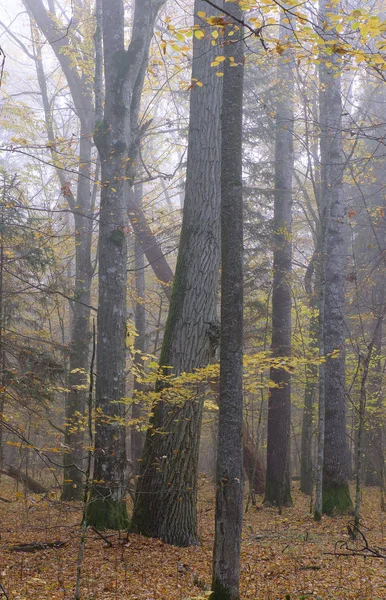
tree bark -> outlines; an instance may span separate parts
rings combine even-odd
[[[307,495],[312,494],[314,476],[313,475],[312,450],[313,426],[314,409],[315,405],[318,385],[318,366],[315,364],[306,365],[306,379],[302,425],[301,446],[300,490]],[[308,298],[309,307],[312,312],[310,318],[309,330],[310,346],[316,349],[318,344],[318,318],[315,312],[318,302],[319,277],[318,258],[319,250],[316,248],[312,257],[305,276],[305,287]],[[312,286],[312,278],[314,273],[316,266],[315,284]]]
[[[56,169],[63,193],[73,214],[75,223],[75,266],[74,299],[71,307],[73,312],[71,335],[68,385],[69,391],[65,400],[65,430],[64,443],[69,450],[64,455],[64,478],[62,494],[62,500],[79,500],[82,496],[83,477],[82,460],[84,453],[84,436],[82,430],[86,407],[88,358],[90,337],[90,305],[92,276],[91,257],[92,222],[91,183],[92,134],[94,127],[94,112],[91,86],[83,75],[79,75],[78,69],[73,67],[66,51],[70,43],[67,38],[62,36],[56,24],[46,10],[41,0],[24,0],[27,9],[50,44],[67,80],[73,100],[76,113],[80,122],[79,165],[76,197],[73,196],[71,189],[66,180],[66,173],[61,169]],[[35,63],[39,85],[41,92],[48,139],[51,145],[53,159],[55,165],[55,134],[41,52],[41,44],[33,31]]]
[[[194,38],[187,172],[186,177],[186,193],[178,257],[170,306],[160,360],[161,367],[172,366],[175,376],[208,365],[212,354],[210,335],[210,325],[215,323],[220,253],[219,242],[219,220],[220,204],[218,183],[220,179],[220,111],[222,82],[210,64],[219,53],[219,49],[210,43],[213,39],[209,33],[202,39]],[[175,545],[186,546],[198,543],[196,513],[197,469],[203,400],[198,389],[196,397],[179,407],[161,401],[155,406],[145,444],[132,521],[132,530],[151,537],[157,537]],[[195,0],[195,24],[202,24],[197,12],[207,10],[208,6],[201,0]],[[203,86],[195,85],[195,81],[201,82]]]
[[[240,556],[243,507],[243,466],[242,443],[243,415],[243,205],[242,182],[242,127],[244,56],[243,49],[243,27],[233,31],[232,42],[224,45],[225,56],[221,122],[222,137],[221,160],[221,257],[222,261],[221,282],[220,390],[219,429],[217,457],[215,533],[212,586],[214,600],[239,600]],[[242,20],[242,10],[236,2],[227,9],[237,18]],[[231,55],[237,66],[231,67]],[[225,30],[234,29],[231,23]]]
[[[345,372],[345,330],[344,315],[345,303],[344,258],[345,254],[344,225],[345,216],[343,196],[343,177],[344,163],[342,147],[342,102],[340,78],[341,61],[337,53],[326,55],[323,51],[319,69],[320,143],[321,167],[322,212],[321,225],[324,238],[322,264],[324,285],[323,310],[324,321],[322,325],[323,347],[326,360],[324,368],[325,418],[325,430],[323,466],[323,512],[330,514],[335,510],[345,514],[352,506],[348,484],[348,453],[346,433]],[[331,7],[326,0],[322,0],[320,6],[319,23],[330,23],[331,13],[339,10],[338,6]],[[333,31],[327,32],[323,27],[326,42],[335,35]],[[329,357],[333,351],[340,353],[336,358]]]
[[[292,267],[292,244],[291,240],[292,216],[292,182],[294,158],[293,139],[294,121],[293,117],[294,61],[291,51],[287,50],[278,59],[278,70],[277,79],[279,88],[276,113],[274,223],[273,244],[274,250],[272,306],[272,339],[271,348],[273,357],[288,357],[291,353],[291,298],[290,279]],[[291,492],[290,468],[291,378],[288,369],[271,368],[270,377],[274,384],[270,392],[268,404],[267,474],[266,481],[265,503],[280,506],[292,505]],[[284,15],[281,19],[281,44],[288,44],[284,21],[288,18]]]
[[[126,462],[124,417],[126,408],[121,400],[125,397],[127,249],[126,230],[127,190],[126,171],[129,154],[136,131],[139,105],[155,20],[162,1],[150,0],[136,0],[131,40],[126,51],[124,37],[124,0],[102,0],[104,68],[106,97],[103,120],[97,125],[95,140],[101,160],[101,178],[102,182],[99,235],[99,283],[96,412],[94,482],[91,501],[88,507],[87,522],[99,529],[107,528],[120,529],[127,525],[128,520],[124,498],[124,478]]]
[[[134,346],[135,354],[134,359],[134,363],[139,372],[143,367],[142,357],[146,350],[146,320],[145,297],[145,265],[143,248],[137,236],[135,236],[135,283],[136,291],[135,314],[135,327],[137,335],[135,339]],[[131,461],[133,468],[134,475],[139,474],[140,466],[140,460],[142,452],[144,435],[134,425],[131,431]],[[132,419],[140,419],[142,414],[141,406],[136,397],[136,393],[144,391],[143,385],[136,376],[134,382],[134,387],[132,413]],[[142,185],[136,185],[132,193],[136,195],[136,201],[140,206],[142,195]]]
[[[383,492],[384,481],[383,434],[383,424],[382,420],[383,410],[382,384],[383,380],[382,357],[382,334],[383,324],[381,324],[376,332],[375,343],[375,348],[376,362],[373,369],[372,391],[376,399],[373,415],[367,417],[367,431],[365,432],[366,452],[365,456],[364,483],[367,486],[379,486]],[[383,304],[383,292],[379,303]]]

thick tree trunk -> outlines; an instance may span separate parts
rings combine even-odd
[[[344,260],[345,252],[344,229],[345,216],[342,184],[344,165],[342,146],[342,103],[339,70],[341,66],[339,56],[335,54],[330,55],[323,54],[319,69],[320,89],[319,103],[320,107],[320,145],[321,161],[322,217],[321,221],[324,240],[322,245],[325,256],[322,257],[324,289],[324,305],[323,309],[324,321],[322,325],[323,345],[326,362],[324,368],[325,419],[323,481],[323,512],[330,514],[335,510],[345,514],[352,506],[348,485],[348,453],[346,433],[345,372],[345,332],[344,315],[345,301]],[[326,0],[322,0],[320,6],[320,23],[329,22],[332,11],[337,11],[338,7],[327,6]],[[340,353],[334,358],[329,357],[333,351]],[[331,32],[325,34],[326,38],[335,34]]]
[[[124,0],[102,0],[104,67],[106,96],[104,118],[98,125],[95,140],[101,159],[101,175],[102,183],[99,236],[99,298],[97,364],[95,457],[94,470],[94,483],[87,516],[88,523],[100,529],[107,528],[119,529],[127,525],[127,514],[124,502],[124,479],[126,458],[125,445],[125,407],[122,401],[125,395],[127,248],[126,234],[127,186],[126,178],[128,153],[133,143],[142,88],[156,16],[162,0],[136,0],[130,46],[125,51],[124,30]]]
[[[288,357],[291,353],[291,297],[290,280],[292,264],[292,247],[291,238],[292,216],[292,183],[294,156],[293,147],[293,123],[294,63],[292,55],[287,51],[278,60],[278,98],[276,109],[274,226],[273,241],[274,250],[272,308],[272,342],[271,347],[273,356]],[[270,391],[268,406],[267,472],[266,481],[265,503],[280,506],[291,505],[290,456],[291,388],[289,370],[272,368],[269,376],[275,385]],[[284,25],[281,29],[282,43],[287,43]]]
[[[219,265],[219,215],[220,207],[218,183],[220,179],[220,111],[222,82],[210,64],[220,50],[211,44],[212,37],[208,33],[203,40],[194,37],[192,81],[200,81],[204,86],[193,85],[191,94],[185,205],[178,257],[170,307],[160,359],[161,366],[171,366],[175,375],[208,365],[211,356],[210,324],[215,321]],[[155,406],[145,444],[132,521],[132,530],[148,536],[161,538],[172,544],[184,546],[198,543],[196,515],[197,469],[202,411],[202,395],[198,389],[195,398],[186,402],[181,407],[160,402]],[[195,23],[202,24],[196,12],[208,10],[208,5],[201,0],[195,0]]]
[[[225,57],[221,122],[222,138],[221,161],[221,255],[222,262],[221,283],[220,389],[219,429],[217,459],[215,533],[212,586],[214,600],[237,600],[239,595],[240,558],[243,508],[243,467],[242,444],[243,414],[243,205],[242,182],[242,131],[244,59],[243,52],[243,30],[241,26],[235,30],[230,26],[234,32],[233,42],[224,46]],[[237,2],[228,8],[236,18],[242,19],[242,11]],[[237,66],[231,67],[231,55]]]

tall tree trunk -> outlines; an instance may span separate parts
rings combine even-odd
[[[173,374],[178,375],[207,365],[211,357],[211,324],[215,325],[217,290],[220,255],[219,240],[219,217],[220,207],[218,183],[220,179],[220,112],[222,83],[211,63],[220,50],[211,44],[213,39],[209,33],[202,40],[194,36],[193,49],[192,86],[190,101],[190,115],[185,203],[176,272],[160,360],[161,366],[173,367]],[[171,405],[161,401],[155,406],[145,443],[132,520],[132,530],[151,537],[159,537],[172,544],[184,546],[198,543],[196,514],[197,474],[200,432],[202,416],[202,398],[199,391],[196,397],[180,406]],[[196,0],[194,7],[196,26],[203,22],[196,14],[200,11],[207,11],[208,6],[203,0]],[[201,82],[204,86],[194,85],[195,81]]]
[[[323,466],[323,512],[330,514],[335,510],[345,514],[352,506],[348,484],[348,453],[346,433],[345,372],[345,328],[344,317],[345,301],[344,258],[345,254],[344,225],[343,177],[344,163],[342,147],[342,103],[340,79],[341,60],[337,53],[327,54],[322,51],[322,58],[319,69],[320,138],[322,206],[321,224],[323,235],[322,277],[324,282],[323,313],[324,320],[322,324],[323,346],[326,361],[324,369],[325,419],[325,430]],[[331,13],[339,11],[339,6],[330,7],[326,0],[321,0],[319,21],[323,26],[324,35],[327,42],[335,35],[333,30],[327,31],[323,23],[331,23]],[[334,358],[329,357],[333,351],[340,353]]]
[[[135,254],[135,285],[136,289],[135,310],[135,327],[137,335],[135,339],[134,346],[135,351],[134,362],[137,369],[141,371],[143,364],[142,357],[146,350],[146,319],[145,296],[145,264],[143,247],[136,235],[135,238],[135,246],[134,250]],[[134,426],[131,431],[131,461],[133,468],[134,475],[139,474],[140,464],[139,462],[141,457],[143,445],[143,434]],[[141,406],[136,398],[136,393],[143,391],[143,385],[137,377],[135,376],[132,412],[132,419],[140,419],[142,412]],[[136,201],[140,206],[142,195],[142,185],[135,185],[133,192],[136,196]]]
[[[221,255],[222,262],[221,281],[220,391],[219,428],[217,457],[215,534],[212,587],[214,600],[237,600],[239,596],[240,557],[243,509],[243,467],[242,444],[243,414],[243,205],[242,182],[242,131],[244,62],[243,43],[243,27],[238,27],[235,31],[231,24],[224,31],[234,30],[233,42],[223,46],[225,55],[221,122],[222,138],[221,161]],[[227,9],[237,18],[242,19],[242,10],[236,2]],[[230,57],[234,57],[237,66],[232,67]]]
[[[382,364],[382,323],[378,328],[375,340],[375,358],[376,362],[373,370],[372,391],[375,398],[375,410],[368,418],[368,428],[365,433],[366,449],[365,463],[364,484],[368,486],[379,486],[382,490],[384,483],[384,469],[383,446],[383,406],[382,383],[383,379]],[[380,304],[384,303],[383,294],[380,300]]]
[[[275,170],[274,223],[273,243],[274,249],[272,307],[272,354],[276,357],[288,357],[291,353],[291,297],[290,280],[292,265],[292,245],[291,238],[292,216],[292,182],[294,158],[293,143],[293,127],[294,60],[289,50],[278,58],[278,99],[276,107]],[[271,368],[270,378],[275,385],[271,388],[268,404],[267,466],[265,503],[281,506],[291,505],[290,456],[291,391],[290,382],[290,374],[288,369]],[[282,16],[281,39],[283,44],[288,43],[284,22],[288,17]]]
[[[93,126],[85,120],[81,125],[79,158],[80,164],[78,179],[76,199],[76,209],[74,206],[75,238],[75,279],[71,337],[68,385],[69,391],[65,402],[66,424],[64,442],[70,449],[69,453],[64,455],[64,481],[62,495],[62,500],[70,500],[81,499],[83,483],[83,458],[86,454],[84,446],[84,436],[83,431],[86,417],[87,381],[90,335],[90,306],[92,277],[91,252],[92,232],[90,170],[92,145],[90,138]]]
[[[127,191],[127,159],[133,144],[142,89],[156,15],[163,2],[159,0],[136,0],[130,46],[125,51],[124,28],[124,0],[102,0],[104,66],[106,96],[103,120],[98,123],[95,140],[101,159],[101,176],[102,184],[99,231],[99,289],[96,406],[95,458],[92,497],[87,513],[87,522],[101,529],[106,528],[120,529],[127,524],[127,514],[124,502],[124,479],[126,462],[124,417],[126,410],[122,401],[125,395],[127,250],[126,229]]]
[[[64,455],[64,480],[62,494],[62,500],[81,500],[83,479],[82,458],[85,453],[83,445],[83,421],[85,417],[88,361],[90,334],[89,324],[90,318],[90,300],[92,276],[91,257],[92,220],[91,184],[92,133],[94,129],[92,91],[84,77],[78,75],[68,59],[62,57],[63,50],[68,44],[58,37],[58,28],[46,11],[40,0],[24,0],[28,10],[51,45],[61,65],[69,84],[80,123],[79,164],[76,197],[74,197],[64,171],[60,168],[56,169],[63,193],[74,216],[75,228],[75,276],[73,301],[71,307],[73,314],[71,333],[68,385],[70,390],[65,399],[65,431],[64,442],[68,450]],[[39,36],[31,24],[36,71],[42,98],[48,140],[51,144],[52,156],[55,165],[55,133],[46,81]]]
[[[302,425],[301,446],[300,490],[307,495],[311,495],[313,487],[312,439],[313,437],[313,425],[314,409],[316,398],[318,383],[318,366],[315,364],[306,365],[306,379]],[[307,270],[305,278],[305,287],[308,298],[309,306],[312,312],[310,319],[309,332],[310,346],[317,349],[318,339],[318,317],[314,314],[317,307],[318,299],[316,290],[319,288],[319,268],[316,269],[316,283],[312,286],[312,277],[315,270],[315,266],[318,267],[318,249],[316,248]]]
[[[6,197],[5,190],[6,182],[4,173],[4,184],[2,192],[0,215],[0,387],[0,419],[1,421],[5,420],[4,410],[5,408],[5,360],[4,337],[4,285],[3,287],[4,279],[4,210],[6,203]],[[4,464],[4,428],[0,423],[0,474]]]

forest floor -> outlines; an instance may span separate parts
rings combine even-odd
[[[296,485],[293,494],[295,508],[283,509],[282,515],[275,508],[261,508],[261,497],[257,507],[250,506],[245,514],[242,550],[241,598],[260,600],[339,599],[386,600],[386,560],[353,555],[337,557],[336,552],[347,553],[346,545],[353,551],[359,551],[364,541],[352,542],[347,529],[352,517],[323,518],[322,523],[315,523],[309,513],[310,500],[299,493]],[[104,532],[112,546],[105,543],[95,532],[88,529],[82,571],[82,600],[188,600],[206,597],[210,587],[214,513],[214,487],[203,477],[198,509],[201,546],[182,549],[169,546],[157,540],[138,536]],[[52,493],[50,498],[15,493],[13,487],[6,488],[4,477],[1,482],[1,497],[11,499],[10,504],[0,500],[0,600],[74,600],[77,560],[80,538],[81,507],[59,502]],[[386,514],[381,512],[379,489],[368,488],[363,490],[363,513],[362,528],[370,548],[385,548],[380,554],[386,554]],[[11,546],[31,542],[57,542],[66,542],[63,547],[45,549],[34,552],[14,552]]]

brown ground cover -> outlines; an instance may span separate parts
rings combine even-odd
[[[348,528],[351,517],[324,518],[321,523],[315,523],[309,513],[309,500],[294,489],[295,507],[283,510],[281,515],[277,509],[260,507],[250,507],[245,516],[242,556],[241,590],[243,599],[267,600],[334,599],[386,600],[386,560],[361,556],[335,556],[335,551],[347,553],[346,545],[354,552],[360,550],[363,540],[355,542],[350,539]],[[214,511],[214,490],[209,483],[203,479],[199,502],[199,517],[201,546],[184,549],[169,546],[159,541],[138,536],[104,532],[113,546],[106,544],[94,531],[88,531],[82,570],[82,600],[183,600],[207,597],[210,583]],[[81,507],[60,503],[53,494],[48,498],[17,493],[1,479],[1,497],[13,500],[9,504],[0,500],[0,585],[0,598],[12,600],[73,600],[80,535]],[[381,512],[379,491],[374,487],[363,490],[363,511],[362,528],[370,548],[385,548],[381,553],[386,554],[386,514]],[[11,546],[31,542],[54,542],[59,540],[66,543],[64,547],[43,549],[32,553],[11,551]]]

